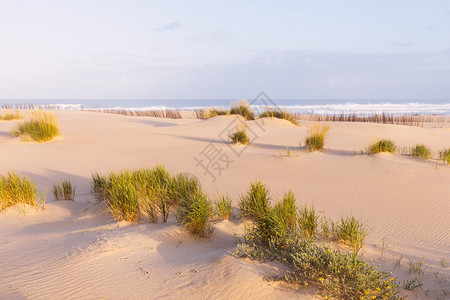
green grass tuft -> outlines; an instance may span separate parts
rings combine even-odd
[[[53,184],[52,191],[53,197],[54,195],[55,200],[69,200],[74,201],[76,189],[76,187],[72,186],[71,182],[68,180],[62,180],[57,184]]]
[[[295,115],[285,110],[270,110],[268,109],[259,116],[262,117],[269,117],[281,119],[284,119],[294,124],[294,125],[298,125],[297,120],[295,117]]]
[[[397,148],[393,142],[390,140],[382,139],[375,142],[371,145],[369,147],[367,151],[368,154],[376,154],[382,152],[386,152],[393,153],[395,152]]]
[[[27,204],[38,208],[38,196],[37,187],[35,183],[31,181],[28,177],[24,176],[20,176],[15,173],[8,173],[6,177],[0,175],[0,212],[8,207],[13,206],[17,204]]]
[[[241,212],[241,214],[245,217],[256,220],[266,213],[270,208],[270,198],[269,191],[265,185],[259,181],[256,181],[251,183],[249,191],[245,195],[241,196],[241,199],[239,205]]]
[[[450,147],[449,149],[441,151],[440,153],[439,151],[439,156],[442,161],[447,164],[450,164]]]
[[[49,141],[61,134],[59,124],[57,120],[55,115],[50,112],[42,111],[34,111],[29,114],[26,120],[21,123],[15,128],[10,133],[15,137],[22,136],[26,139],[30,138],[31,139],[38,142],[44,142]]]
[[[299,223],[299,227],[303,235],[307,237],[314,237],[316,234],[318,227],[318,215],[317,215],[313,206],[308,207],[306,204],[300,211],[299,213],[299,217],[298,221]]]
[[[255,116],[253,112],[250,107],[250,104],[245,100],[240,100],[235,103],[231,104],[230,114],[235,114],[240,115],[246,120],[254,120]]]
[[[431,156],[431,150],[424,145],[422,144],[414,146],[411,150],[411,156],[413,157],[417,157],[425,159],[429,159]]]
[[[295,228],[297,224],[297,220],[298,216],[297,211],[295,195],[294,196],[293,192],[289,191],[284,196],[281,202],[277,203],[274,207],[273,210],[274,208],[275,215],[279,216],[283,221],[285,223],[286,227],[290,229],[294,229]]]
[[[210,220],[213,214],[212,205],[207,196],[203,192],[199,190],[185,198],[178,204],[176,214],[177,219],[180,224],[184,225],[188,232],[192,234],[197,235],[203,237],[210,237],[214,230],[210,223]]]
[[[330,128],[330,127],[326,125],[316,124],[309,129],[308,134],[308,135],[305,140],[308,150],[311,151],[323,150],[324,145],[325,137]]]
[[[238,126],[240,127],[236,127],[234,131],[229,135],[229,137],[231,140],[233,142],[237,144],[248,145],[250,141],[248,136],[247,129],[245,126]]]
[[[218,195],[215,205],[215,214],[219,220],[229,220],[231,215],[232,209],[232,203],[231,199],[227,196],[222,196]]]
[[[357,252],[364,246],[367,234],[367,230],[363,226],[362,222],[355,219],[354,216],[349,216],[351,217],[341,218],[341,219],[337,226],[337,233],[339,240],[340,240],[349,245]]]

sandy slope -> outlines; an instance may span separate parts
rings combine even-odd
[[[290,189],[296,194],[298,205],[309,203],[332,218],[352,214],[365,221],[370,230],[365,256],[389,270],[393,267],[392,258],[404,256],[402,267],[394,271],[403,279],[419,276],[425,284],[424,289],[414,292],[412,297],[442,297],[443,289],[449,290],[448,283],[438,282],[431,272],[438,270],[448,276],[449,269],[439,266],[443,256],[450,262],[450,217],[450,167],[396,155],[362,156],[358,153],[377,137],[389,138],[402,147],[424,142],[435,152],[450,147],[450,128],[422,128],[394,125],[347,123],[330,123],[331,128],[324,153],[307,153],[299,145],[306,135],[308,122],[297,127],[283,120],[269,119],[247,122],[254,138],[249,148],[233,146],[224,142],[228,129],[234,127],[237,118],[227,116],[204,120],[171,120],[91,113],[62,111],[57,113],[64,137],[50,143],[36,144],[10,138],[8,132],[16,122],[0,122],[0,174],[13,170],[29,176],[38,183],[40,190],[50,190],[52,183],[62,178],[69,178],[77,187],[76,202],[48,202],[45,211],[31,211],[25,217],[14,208],[0,214],[0,298],[58,299],[63,298],[111,299],[166,298],[240,299],[255,298],[315,298],[314,288],[300,289],[267,282],[265,278],[281,273],[280,266],[262,264],[234,258],[227,252],[233,250],[233,233],[243,229],[238,221],[218,223],[212,239],[208,241],[194,239],[182,231],[172,218],[166,225],[145,223],[134,225],[114,222],[101,204],[95,204],[90,191],[90,173],[164,164],[170,171],[191,173],[198,177],[206,191],[212,196],[217,192],[229,194],[237,205],[239,195],[247,189],[251,180],[260,179],[268,185],[275,199]],[[202,159],[202,150],[218,149],[230,163],[220,174],[212,170],[215,180],[198,165],[195,158]],[[423,257],[429,266],[424,275],[408,275],[408,258],[414,261]],[[387,247],[380,261],[382,238],[387,242]],[[286,154],[286,146],[293,153],[291,157],[280,157]]]

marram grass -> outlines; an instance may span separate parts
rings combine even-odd
[[[23,118],[23,114],[17,111],[13,111],[15,112],[8,112],[3,115],[4,116],[0,115],[0,120],[10,121],[15,120],[21,119]]]
[[[431,156],[431,151],[429,148],[422,144],[419,144],[412,147],[411,151],[411,155],[412,157],[416,157],[424,159],[429,159]]]
[[[319,151],[323,150],[324,145],[325,141],[325,137],[330,128],[329,126],[321,124],[314,124],[308,131],[308,135],[305,140],[307,147],[309,151]]]
[[[73,186],[69,180],[61,180],[58,184],[53,184],[52,191],[53,197],[54,195],[55,200],[69,200],[74,201],[76,189],[77,188]]]
[[[444,150],[439,152],[439,156],[442,161],[447,164],[450,164],[450,148],[446,150]]]
[[[105,201],[110,212],[117,221],[123,220],[136,223],[146,214],[151,222],[157,222],[160,218],[165,224],[168,220],[170,212],[174,210],[177,219],[190,233],[204,237],[209,237],[213,230],[210,221],[213,212],[211,203],[208,198],[202,191],[197,181],[193,178],[180,174],[173,176],[167,172],[163,166],[157,166],[151,169],[128,170],[101,175],[95,172],[92,176],[92,189],[98,201]]]
[[[374,142],[373,144],[369,145],[369,147],[367,151],[368,154],[376,154],[382,152],[394,153],[395,152],[397,148],[394,143],[390,140],[385,139],[381,139]]]
[[[267,109],[267,110],[263,112],[260,116],[261,117],[269,117],[287,120],[288,121],[295,125],[298,125],[296,120],[295,115],[285,110],[273,110]]]
[[[232,203],[231,199],[227,196],[222,196],[218,195],[215,204],[215,214],[218,220],[230,220],[230,218],[232,210]]]
[[[250,138],[249,140],[247,129],[246,127],[242,125],[235,128],[235,130],[231,133],[229,135],[229,139],[230,137],[231,141],[237,144],[248,145],[250,142]]]
[[[26,119],[10,132],[14,137],[21,136],[25,139],[30,139],[34,141],[40,142],[44,142],[49,141],[61,134],[60,127],[56,117],[53,113],[45,111],[33,111],[29,113]]]
[[[5,176],[0,176],[0,212],[8,207],[13,206],[17,204],[27,204],[38,208],[38,193],[36,184],[27,177],[25,176],[20,176],[15,173],[9,173]]]
[[[251,110],[250,105],[246,100],[240,100],[235,103],[231,104],[230,114],[235,114],[240,115],[246,120],[254,120],[255,118],[254,112]]]

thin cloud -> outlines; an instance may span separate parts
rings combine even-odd
[[[415,42],[411,41],[406,41],[408,42],[402,42],[398,44],[398,46],[405,47],[411,47],[415,45]]]
[[[179,22],[172,22],[160,27],[156,28],[157,31],[170,31],[179,29],[183,27]]]

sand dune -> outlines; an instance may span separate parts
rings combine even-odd
[[[242,121],[233,116],[218,117],[206,120],[184,119],[175,120],[81,112],[56,111],[64,136],[48,143],[26,143],[8,134],[16,122],[0,122],[0,175],[12,170],[31,177],[41,190],[50,190],[52,184],[62,178],[70,179],[77,187],[76,203],[66,201],[54,202],[50,193],[46,209],[38,212],[28,209],[25,217],[17,207],[0,213],[0,298],[13,299],[99,299],[180,299],[288,299],[292,298],[313,299],[318,297],[314,288],[300,288],[268,282],[264,279],[283,272],[282,265],[260,263],[235,258],[228,253],[234,249],[233,234],[243,229],[238,220],[215,223],[216,229],[211,240],[200,240],[187,235],[171,218],[167,224],[140,223],[136,225],[115,222],[102,205],[96,203],[90,191],[91,173],[152,166],[163,163],[169,171],[191,173],[199,179],[204,189],[212,196],[217,192],[230,195],[237,206],[239,194],[245,192],[252,180],[259,179],[268,185],[275,200],[290,189],[297,195],[297,205],[313,204],[317,210],[333,218],[352,214],[363,220],[370,229],[365,256],[389,270],[393,267],[392,259],[400,255],[404,256],[404,266],[396,269],[395,274],[403,279],[409,278],[407,260],[424,259],[429,268],[422,279],[427,286],[410,294],[411,298],[440,297],[449,284],[435,281],[431,271],[439,270],[448,276],[450,270],[439,265],[443,257],[450,262],[450,185],[450,167],[433,161],[423,161],[400,155],[385,154],[370,156],[358,154],[373,140],[381,137],[391,139],[402,148],[421,143],[428,145],[434,153],[450,146],[450,128],[427,128],[365,123],[331,123],[325,151],[321,153],[307,153],[301,145],[307,133],[308,121],[295,126],[285,120],[267,119],[247,122],[253,139],[249,147],[235,146],[224,142],[229,130]],[[230,164],[220,173],[207,174],[197,163],[206,147],[212,146],[227,157]],[[387,250],[380,261],[381,239],[387,241]],[[285,157],[287,146],[293,157]]]

